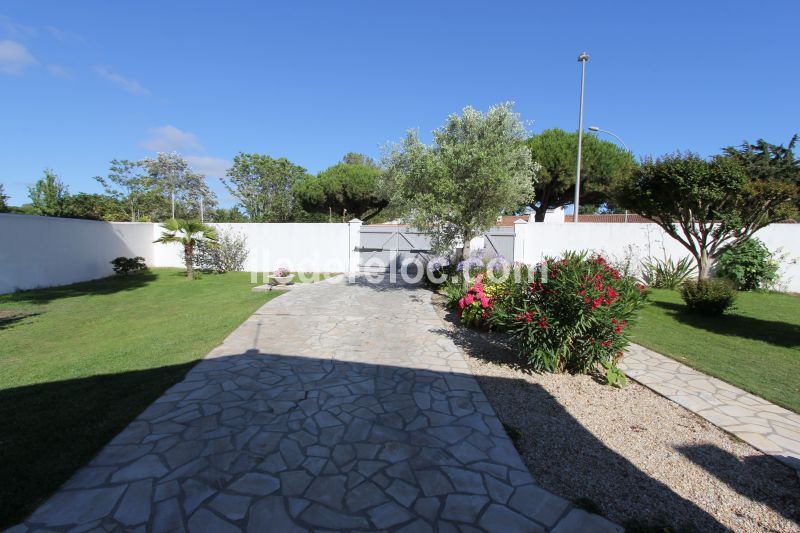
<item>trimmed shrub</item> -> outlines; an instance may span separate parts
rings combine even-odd
[[[117,275],[126,275],[144,270],[147,268],[144,258],[139,256],[130,258],[121,256],[110,261],[114,271]]]
[[[716,264],[716,276],[730,280],[739,290],[753,290],[763,288],[767,288],[777,280],[778,275],[779,263],[763,242],[756,238],[750,238],[734,248],[728,249],[721,255]]]
[[[736,295],[736,291],[728,281],[721,279],[715,279],[703,279],[693,280],[685,283],[681,290],[681,295],[689,310],[698,314],[713,315],[720,315],[733,305]]]
[[[588,256],[582,253],[568,253],[561,259],[548,258],[532,275],[532,282],[524,281],[503,298],[512,306],[505,315],[497,314],[497,319],[506,321],[505,326],[517,341],[521,354],[535,371],[582,373],[594,372],[604,368],[607,376],[617,372],[616,363],[629,343],[629,326],[644,301],[644,296],[633,278],[622,276],[600,256]]]

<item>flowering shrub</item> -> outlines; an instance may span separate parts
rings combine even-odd
[[[436,256],[429,259],[427,263],[426,268],[431,272],[442,272],[451,265],[450,259],[446,256]]]
[[[459,300],[458,305],[457,313],[463,323],[470,326],[484,326],[488,325],[488,319],[493,307],[491,296],[486,292],[486,288],[484,284],[484,276],[481,274],[476,277],[474,284],[469,288],[464,296]]]
[[[456,267],[456,271],[460,273],[472,274],[473,273],[479,272],[485,269],[484,256],[484,249],[479,249],[472,252],[469,257],[459,262]]]
[[[505,298],[510,307],[503,312],[495,312],[494,320],[503,324],[518,342],[521,354],[536,371],[586,373],[605,368],[606,375],[617,376],[616,363],[629,343],[628,329],[635,312],[643,304],[644,296],[632,278],[622,276],[601,257],[568,252],[561,260],[549,258],[532,275],[533,281],[525,280],[513,287]]]

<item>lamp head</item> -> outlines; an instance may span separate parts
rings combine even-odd
[[[584,62],[589,60],[589,56],[585,51],[578,56],[578,61],[580,62]]]
[[[588,128],[590,131],[597,132],[601,129],[599,127],[595,126],[591,126]]]

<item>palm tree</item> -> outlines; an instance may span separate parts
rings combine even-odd
[[[187,276],[189,280],[193,280],[193,272],[194,250],[198,243],[208,241],[213,243],[217,242],[217,235],[215,229],[198,221],[175,219],[171,219],[162,224],[164,231],[161,237],[153,242],[167,243],[176,242],[183,245],[186,260]]]

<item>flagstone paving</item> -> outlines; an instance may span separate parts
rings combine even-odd
[[[783,408],[720,380],[702,373],[656,352],[634,344],[622,360],[620,365],[630,377],[748,443],[757,449],[800,471],[800,415]]]
[[[443,326],[430,303],[430,292],[410,287],[368,285],[361,277],[352,285],[341,279],[290,292],[266,304],[188,373],[184,381],[169,389],[32,515],[18,530],[249,531],[367,530],[414,531],[622,531],[609,521],[581,510],[536,485],[453,341],[435,332]]]

